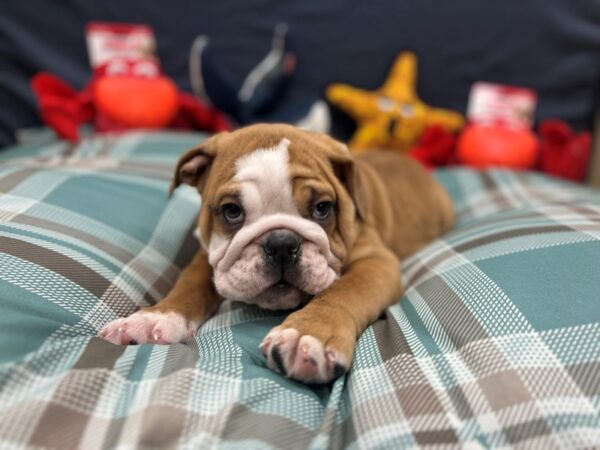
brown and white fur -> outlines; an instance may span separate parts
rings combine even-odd
[[[323,134],[308,132],[286,125],[252,125],[231,133],[221,133],[203,142],[182,156],[176,168],[172,189],[184,182],[196,187],[203,198],[198,227],[202,248],[186,268],[167,297],[157,305],[109,323],[100,333],[103,338],[116,344],[143,343],[170,344],[193,337],[198,327],[209,318],[224,298],[257,305],[269,309],[295,309],[283,322],[268,333],[261,345],[269,366],[289,377],[311,383],[329,382],[350,368],[357,337],[391,304],[401,298],[400,260],[433,240],[452,227],[453,219],[451,200],[441,186],[415,161],[391,152],[366,152],[353,156],[344,145]]]

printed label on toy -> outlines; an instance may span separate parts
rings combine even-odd
[[[150,27],[144,25],[113,23],[90,22],[86,27],[86,37],[89,57],[92,69],[106,68],[106,70],[116,62],[116,66],[123,66],[123,69],[144,60],[145,70],[151,72],[158,72],[158,62],[155,51],[156,47],[154,33]],[[114,71],[120,68],[115,66]]]
[[[502,85],[480,82],[473,84],[470,94],[467,113],[468,119],[474,123],[486,125],[495,125],[504,126],[509,128],[528,129],[532,128],[535,109],[537,101],[537,93],[533,90],[524,88]]]

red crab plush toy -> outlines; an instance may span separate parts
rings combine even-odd
[[[552,175],[562,177],[574,181],[583,181],[586,174],[591,151],[591,146],[592,136],[590,132],[586,131],[577,134],[563,121],[555,119],[548,119],[540,124],[538,131],[540,138],[540,153],[538,163],[538,169],[544,172]]]
[[[230,128],[223,114],[211,107],[207,107],[191,95],[179,91],[173,81],[158,72],[157,66],[149,61],[114,60],[104,67],[97,69],[91,81],[82,92],[77,92],[65,82],[54,75],[44,72],[37,74],[32,81],[32,88],[37,97],[42,118],[62,138],[77,142],[79,138],[79,126],[92,120],[97,131],[115,131],[136,128],[194,128],[209,131],[222,131]]]
[[[437,125],[433,125],[426,128],[420,137],[417,145],[410,149],[409,155],[420,162],[429,169],[432,169],[439,166],[444,166],[455,162],[455,153],[456,135],[446,130],[443,126]]]

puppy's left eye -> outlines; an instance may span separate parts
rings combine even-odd
[[[333,207],[333,203],[329,201],[323,201],[316,204],[313,208],[312,217],[317,220],[322,220],[326,219],[329,215]]]

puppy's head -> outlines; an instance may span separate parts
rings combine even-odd
[[[199,235],[214,270],[215,287],[224,298],[255,304],[266,309],[287,309],[296,307],[327,288],[339,277],[345,257],[355,238],[357,221],[364,217],[364,203],[357,172],[348,149],[342,144],[325,135],[304,131],[288,125],[255,125],[229,133],[218,134],[190,150],[179,160],[171,190],[183,182],[196,187],[203,198],[199,219]]]

